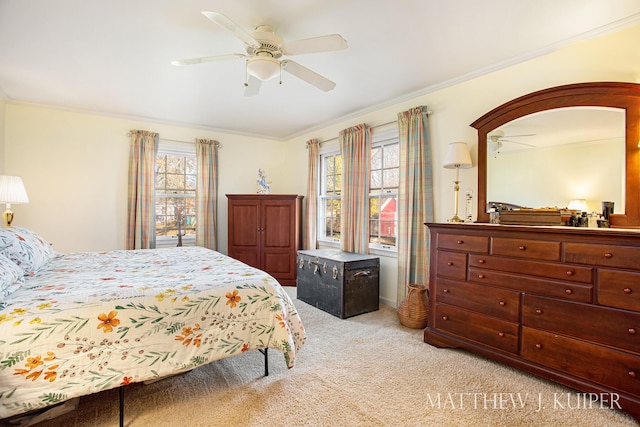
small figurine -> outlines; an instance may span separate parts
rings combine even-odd
[[[257,191],[258,194],[269,194],[270,192],[270,186],[271,182],[268,182],[266,178],[266,172],[259,168],[258,174],[259,178],[257,181],[258,190]]]

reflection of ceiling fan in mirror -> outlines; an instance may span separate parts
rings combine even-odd
[[[203,15],[212,21],[233,34],[244,43],[246,54],[237,53],[178,60],[172,61],[172,64],[177,66],[198,64],[211,61],[246,58],[247,79],[245,95],[249,96],[258,94],[261,82],[266,81],[281,75],[282,70],[291,74],[325,92],[330,91],[335,87],[335,83],[296,62],[287,59],[279,60],[283,56],[333,51],[347,48],[347,42],[341,35],[335,34],[294,41],[286,42],[267,25],[260,25],[251,33],[247,32],[221,13],[216,12],[202,11]]]
[[[510,143],[518,144],[524,146],[531,147],[535,147],[534,145],[521,142],[509,139],[507,138],[513,138],[533,136],[536,134],[509,135],[505,136],[503,131],[498,129],[493,131],[487,135],[487,145],[488,153],[493,155],[497,155],[499,153],[505,142]]]

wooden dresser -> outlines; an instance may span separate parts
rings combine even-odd
[[[424,341],[438,347],[458,347],[475,352],[587,393],[603,393],[600,397],[617,409],[616,401],[622,409],[640,422],[640,231],[565,227],[535,227],[480,224],[444,224],[428,223],[431,237],[430,306],[428,325],[424,333]]]

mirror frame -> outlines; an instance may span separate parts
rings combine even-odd
[[[625,110],[625,212],[611,215],[611,227],[640,228],[640,84],[616,82],[595,82],[564,85],[538,91],[519,97],[497,107],[475,121],[470,125],[478,131],[478,180],[477,203],[477,222],[489,222],[489,216],[485,208],[487,201],[487,136],[489,132],[515,119],[537,112],[567,107],[586,106],[612,107]]]

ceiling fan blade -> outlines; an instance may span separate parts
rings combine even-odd
[[[534,145],[517,141],[505,139],[501,139],[501,141],[513,143],[530,147],[537,147]]]
[[[339,34],[323,36],[299,40],[285,43],[284,50],[285,55],[296,55],[300,54],[324,52],[346,49],[348,46],[347,41]]]
[[[535,135],[537,134],[521,134],[517,135],[505,135],[502,137],[507,138],[524,137],[536,136]]]
[[[301,79],[323,91],[328,92],[335,88],[336,84],[317,73],[291,60],[283,60],[281,63],[284,70],[289,73]]]
[[[206,11],[202,11],[203,15],[215,23],[219,25],[229,31],[246,44],[254,48],[260,47],[260,43],[254,39],[251,35],[236,24],[224,15],[218,12]]]
[[[247,84],[246,82],[246,87],[245,91],[244,96],[255,96],[259,93],[261,85],[261,80],[255,77],[250,75]]]
[[[221,60],[245,58],[247,56],[243,54],[224,54],[226,55],[221,55],[202,57],[186,59],[178,60],[171,61],[171,64],[177,66],[192,65],[201,63]]]

